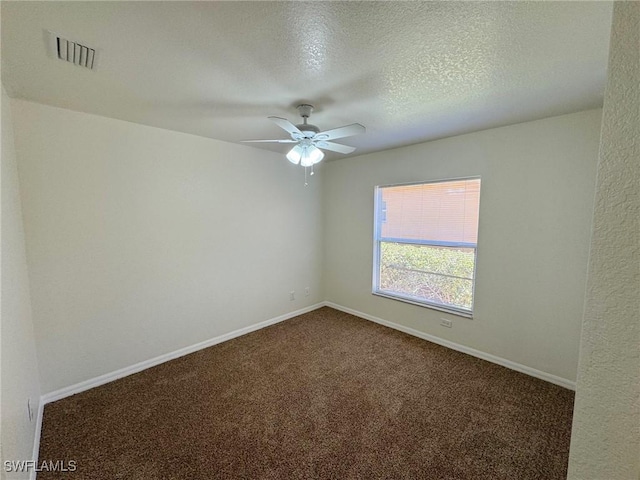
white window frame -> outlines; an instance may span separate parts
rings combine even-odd
[[[481,180],[481,176],[470,176],[472,177],[450,178],[446,179],[394,184],[378,185],[374,187],[373,255],[372,294],[378,296],[448,313],[468,318],[473,318],[475,299],[475,287],[477,276],[477,247],[478,243],[474,244],[453,242],[436,242],[420,241],[412,242],[406,241],[394,242],[389,239],[383,240],[380,233],[381,225],[378,218],[382,189],[392,187],[418,185],[426,185],[476,179]],[[436,303],[420,298],[393,292],[384,291],[379,289],[380,277],[380,242],[395,243],[403,243],[411,245],[420,245],[474,248],[474,275],[472,281],[472,304],[470,310],[453,306]]]

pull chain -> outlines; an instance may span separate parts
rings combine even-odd
[[[306,167],[304,167],[305,173],[305,182],[304,184],[306,188],[308,185],[307,176],[307,172],[308,168]]]

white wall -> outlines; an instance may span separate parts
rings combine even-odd
[[[327,164],[324,181],[325,294],[328,301],[527,366],[570,381],[575,381],[583,303],[601,114],[601,109],[514,125],[353,158]],[[482,176],[477,272],[474,319],[467,319],[372,295],[373,201],[374,185],[474,176]],[[453,329],[438,326],[442,317],[453,319]]]
[[[618,480],[640,480],[640,82],[640,2],[616,2],[614,9],[607,88],[605,94],[600,155],[586,298],[568,475],[571,480],[597,479]]]
[[[262,150],[23,101],[12,100],[21,185],[34,321],[43,392],[50,392],[321,301],[321,174],[305,189],[303,170],[287,163],[282,155]],[[290,290],[297,291],[297,300],[289,302]],[[302,294],[306,286],[312,289],[309,298]]]
[[[37,419],[29,420],[27,402],[30,398],[34,416],[37,414],[40,396],[40,390],[34,334],[32,321],[20,195],[11,113],[9,101],[3,87],[2,91],[1,112],[2,147],[1,156],[1,298],[0,318],[2,379],[1,377],[1,430],[2,460],[31,460]],[[14,473],[7,478],[22,478]],[[0,467],[4,472],[4,463]]]

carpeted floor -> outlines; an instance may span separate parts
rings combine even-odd
[[[41,472],[37,478],[111,479],[425,479],[488,480],[564,479],[566,475],[574,392],[326,307],[45,406],[39,461],[76,460],[77,472],[64,474]]]

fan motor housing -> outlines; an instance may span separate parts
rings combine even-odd
[[[311,133],[315,134],[319,133],[320,129],[316,126],[311,124],[299,124],[295,126],[302,132],[305,133]]]

